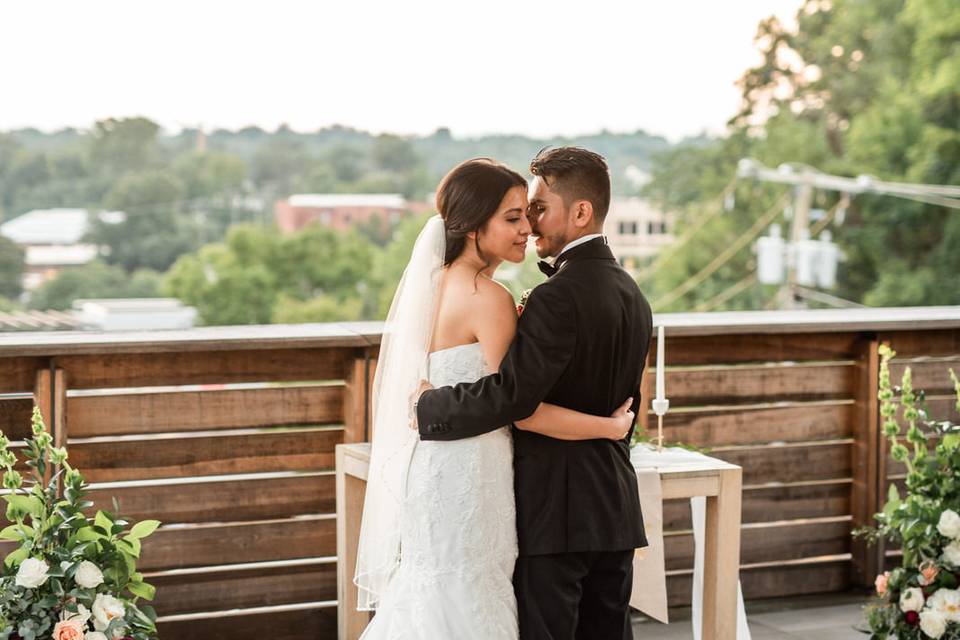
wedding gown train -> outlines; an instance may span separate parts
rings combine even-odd
[[[401,522],[401,561],[362,640],[429,640],[448,638],[462,640],[514,640],[518,638],[517,607],[511,579],[517,555],[516,517],[513,478],[513,449],[509,426],[486,434],[458,441],[418,441],[411,460]],[[435,387],[475,381],[488,373],[479,342],[436,351],[429,356],[429,381]]]

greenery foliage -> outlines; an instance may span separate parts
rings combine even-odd
[[[27,440],[24,452],[30,477],[25,480],[16,468],[17,458],[6,436],[0,433],[0,466],[4,467],[3,486],[10,491],[2,496],[7,503],[6,518],[13,523],[0,532],[0,539],[14,541],[18,547],[6,557],[0,570],[0,640],[19,638],[23,640],[57,637],[57,626],[75,624],[81,632],[99,632],[108,638],[123,637],[135,640],[148,640],[156,637],[155,612],[151,607],[138,604],[140,599],[153,600],[155,590],[136,569],[142,541],[160,525],[159,521],[147,520],[132,524],[111,512],[99,510],[92,519],[84,514],[95,505],[86,498],[87,486],[81,473],[68,464],[66,450],[54,446],[36,407],[32,419],[32,436]]]

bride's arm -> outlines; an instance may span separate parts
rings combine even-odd
[[[518,429],[535,432],[558,439],[567,440],[605,439],[620,440],[624,438],[633,424],[634,414],[630,409],[634,398],[630,398],[609,417],[603,417],[582,413],[552,404],[541,403],[533,414],[527,418],[514,423]]]

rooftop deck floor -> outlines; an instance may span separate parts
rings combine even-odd
[[[855,629],[863,624],[862,605],[869,600],[862,592],[845,593],[751,601],[745,603],[752,640],[856,640],[867,637]],[[689,607],[671,610],[671,624],[664,625],[640,615],[634,617],[634,636],[636,640],[689,640],[692,636]]]

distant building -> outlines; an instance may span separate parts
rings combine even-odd
[[[0,332],[25,331],[75,330],[79,328],[79,322],[72,313],[52,310],[48,311],[25,310],[19,311],[0,312]]]
[[[604,227],[611,249],[621,264],[629,270],[637,270],[639,266],[675,239],[672,233],[670,216],[652,206],[646,201],[639,198],[614,198],[611,203]]]
[[[311,223],[318,222],[322,225],[340,231],[346,231],[358,223],[364,223],[377,216],[389,224],[394,224],[408,213],[408,204],[401,194],[296,194],[275,204],[275,220],[278,227],[283,233],[292,233]]]
[[[194,307],[184,306],[179,300],[171,298],[141,298],[139,299],[79,299],[74,301],[72,314],[82,329],[107,331],[118,330],[147,330],[184,329],[193,327],[198,312]]]
[[[89,215],[87,209],[71,208],[33,210],[0,225],[0,234],[25,248],[25,269],[23,279],[23,289],[30,291],[52,278],[64,268],[86,264],[97,256],[97,246],[82,242],[89,228]],[[115,211],[99,213],[100,220],[115,223],[125,220],[125,213]]]

